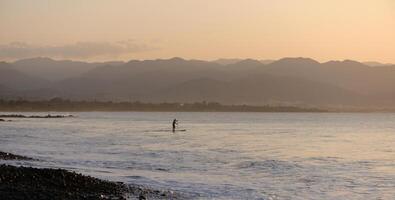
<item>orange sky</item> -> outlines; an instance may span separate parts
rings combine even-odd
[[[365,61],[395,62],[395,0],[228,0],[68,0],[0,0],[0,60],[13,60],[24,57],[45,56],[82,60],[109,60],[118,59],[122,60],[179,57],[199,59],[236,58],[275,59],[283,57],[310,57],[320,61],[350,59]]]

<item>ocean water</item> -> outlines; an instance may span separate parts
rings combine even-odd
[[[51,119],[16,119],[12,122],[0,122],[0,151],[4,151],[34,157],[42,161],[1,161],[1,163],[39,167],[64,168],[105,179],[143,185],[156,188],[173,190],[193,199],[316,199],[324,200],[343,199],[372,199],[391,200],[395,199],[395,114],[387,113],[211,113],[134,112],[83,112],[74,114],[77,118]],[[186,129],[186,132],[171,132],[171,121],[175,118],[179,119],[180,129]],[[48,114],[46,113],[22,113],[27,114]]]

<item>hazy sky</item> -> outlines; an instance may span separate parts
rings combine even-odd
[[[320,61],[350,59],[365,61],[371,60],[395,63],[395,0],[0,0],[0,60],[13,60],[18,58],[38,56],[84,60],[94,60],[167,58],[176,56],[192,59],[241,58],[272,59],[301,56],[314,58]]]

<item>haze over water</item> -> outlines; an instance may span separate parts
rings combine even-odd
[[[13,164],[23,164],[38,167],[61,167],[106,179],[150,186],[156,188],[171,189],[197,199],[389,199],[395,199],[395,114],[389,113],[251,113],[161,113],[149,112],[145,113],[131,112],[92,112],[88,113],[74,113],[77,118],[53,119],[16,119],[11,123],[2,123],[0,130],[0,150],[38,158],[41,162],[12,161]],[[186,132],[171,133],[171,121],[175,118],[180,119],[180,129],[187,129]]]

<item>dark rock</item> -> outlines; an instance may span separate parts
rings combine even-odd
[[[33,160],[35,159],[24,156],[17,155],[9,153],[3,152],[0,151],[0,160]]]
[[[149,198],[154,199],[186,199],[176,194],[171,191],[154,190],[145,187],[134,185],[126,185],[122,183],[102,180],[92,177],[79,174],[61,169],[40,169],[28,167],[18,167],[7,165],[0,165],[0,199],[19,200],[26,199],[37,200],[41,199],[82,200],[80,199],[93,200],[99,199],[108,200],[118,200],[135,199],[148,200]]]
[[[27,167],[17,167],[6,165],[0,165],[0,199],[8,199],[13,200],[26,199],[30,199],[34,200],[39,199],[73,199],[77,200],[82,199],[125,199],[128,189],[125,185],[101,180],[91,177],[60,169],[38,169]]]
[[[121,182],[113,182],[102,180],[92,177],[79,174],[61,169],[39,169],[28,167],[18,167],[7,165],[0,165],[0,200],[6,199],[13,200],[32,199],[30,200],[47,199],[76,200],[85,199],[121,200],[129,198],[146,200],[150,198],[153,199],[185,199],[180,196],[172,191],[154,190],[146,187],[135,185],[126,185]],[[0,159],[7,160],[34,160],[33,158],[2,152],[0,150]]]

